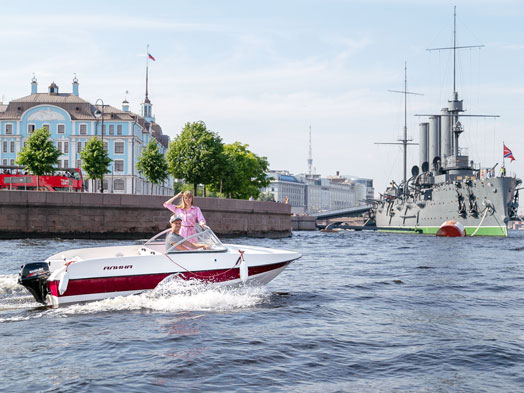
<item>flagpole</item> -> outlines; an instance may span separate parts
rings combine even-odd
[[[505,176],[505,143],[503,140],[503,164],[502,169],[503,167],[503,172],[501,172],[501,178],[504,173]]]
[[[148,97],[148,72],[149,54],[149,44],[147,44],[146,53],[146,93],[145,95],[147,99]]]

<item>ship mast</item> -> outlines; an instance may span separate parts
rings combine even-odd
[[[459,120],[459,114],[464,111],[463,106],[463,101],[458,99],[458,93],[456,87],[456,49],[479,48],[485,47],[482,45],[457,46],[456,37],[456,6],[454,6],[454,19],[453,26],[454,24],[453,37],[453,47],[447,47],[426,49],[430,51],[453,50],[453,91],[451,100],[448,103],[448,112],[451,119],[451,129],[453,133],[453,156],[459,156],[459,149],[458,142],[460,134],[464,131],[462,125]],[[485,115],[470,115],[468,116],[489,117],[497,117],[499,116]]]
[[[419,93],[409,92],[407,89],[407,62],[405,62],[404,75],[404,90],[388,90],[389,92],[400,93],[404,94],[404,117],[403,138],[398,140],[398,142],[384,143],[375,143],[378,144],[394,144],[403,146],[403,184],[405,184],[407,180],[407,145],[417,145],[417,143],[409,143],[413,139],[408,139],[407,130],[407,95],[424,95]],[[404,191],[407,192],[407,189]]]

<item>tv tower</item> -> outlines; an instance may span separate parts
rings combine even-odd
[[[307,162],[308,164],[308,174],[311,178],[312,172],[312,165],[313,161],[312,154],[311,132],[311,126],[309,126],[309,153]]]

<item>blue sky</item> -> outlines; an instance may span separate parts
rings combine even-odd
[[[485,48],[460,51],[456,83],[468,113],[501,115],[499,119],[464,119],[465,132],[461,138],[461,146],[468,147],[471,158],[489,167],[502,160],[502,140],[512,149],[517,160],[507,165],[509,172],[524,177],[524,134],[522,130],[522,99],[524,91],[524,1],[378,1],[310,0],[294,1],[139,1],[93,1],[80,5],[65,1],[9,3],[2,5],[0,85],[0,97],[6,102],[29,94],[31,77],[35,72],[41,92],[54,80],[63,92],[70,92],[74,72],[80,81],[80,96],[92,102],[101,97],[106,103],[119,107],[127,89],[132,111],[138,112],[144,96],[145,53],[147,44],[157,61],[150,63],[150,96],[157,121],[171,138],[175,137],[186,122],[202,120],[227,143],[238,141],[249,144],[254,153],[268,157],[272,169],[286,169],[293,173],[307,172],[309,125],[312,129],[313,167],[324,176],[342,174],[373,178],[379,193],[391,179],[400,179],[402,169],[401,150],[396,146],[375,145],[375,142],[392,142],[401,137],[404,118],[402,95],[387,91],[403,89],[404,61],[408,67],[408,89],[425,95],[408,99],[408,133],[418,142],[418,124],[425,119],[412,116],[416,113],[435,113],[445,106],[452,92],[452,52],[427,52],[427,48],[452,45],[453,5],[457,5],[458,45],[484,44]],[[418,147],[413,147],[408,154],[408,167],[418,163]]]

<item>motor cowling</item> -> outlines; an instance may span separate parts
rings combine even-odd
[[[46,304],[46,296],[48,292],[47,280],[50,275],[49,265],[45,262],[37,262],[35,263],[29,263],[22,266],[19,275],[18,283],[27,288],[37,301],[43,304]]]

